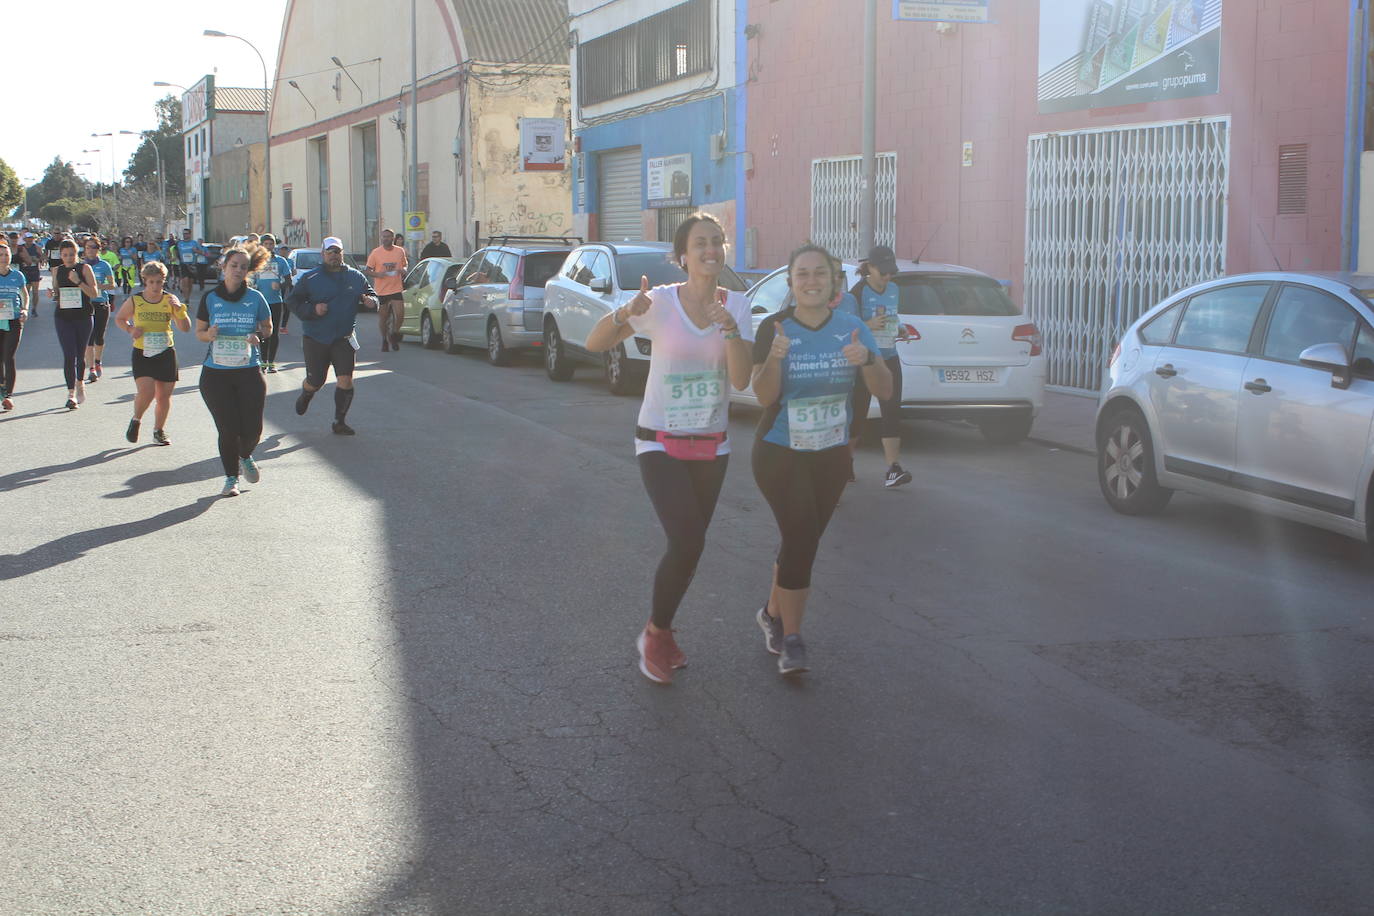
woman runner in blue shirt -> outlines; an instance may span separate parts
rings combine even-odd
[[[778,668],[785,675],[807,671],[806,654],[800,631],[818,544],[845,486],[851,469],[848,442],[851,396],[856,377],[861,374],[870,391],[885,399],[890,393],[892,378],[887,366],[877,358],[877,344],[870,329],[855,315],[829,307],[836,288],[831,258],[822,247],[806,244],[789,258],[788,279],[795,304],[766,319],[759,327],[754,346],[753,390],[764,409],[751,457],[755,479],[774,514],[781,537],[769,599],[756,615],[770,653],[779,655]]]

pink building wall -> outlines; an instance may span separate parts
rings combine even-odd
[[[1349,8],[1339,0],[1227,0],[1223,9],[1220,92],[1211,96],[1041,116],[1036,102],[1039,2],[1019,0],[997,4],[997,25],[961,25],[940,34],[933,23],[896,22],[881,13],[878,44],[879,123],[876,149],[897,152],[897,255],[912,258],[930,240],[923,259],[964,264],[1011,282],[1019,302],[1024,266],[1027,143],[1029,135],[1227,115],[1231,118],[1227,273],[1275,267],[1261,231],[1285,269],[1340,269]],[[777,266],[810,228],[810,162],[816,158],[861,152],[862,89],[861,6],[858,2],[810,4],[755,2],[749,5],[749,22],[760,27],[749,45],[747,148],[755,157],[746,181],[747,223],[758,230],[757,267]],[[1278,146],[1290,143],[1309,143],[1308,212],[1301,216],[1277,216]],[[961,167],[963,141],[973,141],[973,167]]]

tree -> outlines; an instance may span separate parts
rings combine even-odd
[[[156,191],[157,185],[156,177],[157,157],[152,148],[155,142],[164,167],[163,186],[169,200],[180,198],[184,187],[184,160],[181,135],[181,104],[179,99],[169,95],[155,103],[158,120],[157,128],[144,134],[144,139],[135,151],[125,172],[126,181],[130,184],[146,183]]]
[[[88,183],[76,173],[71,163],[63,161],[60,157],[55,157],[46,169],[43,178],[29,189],[29,198],[28,205],[31,212],[40,212],[45,204],[68,198],[82,198],[87,194]]]
[[[0,158],[0,216],[7,216],[24,202],[24,190],[15,172],[4,160]]]

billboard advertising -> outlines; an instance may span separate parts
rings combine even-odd
[[[1219,90],[1219,73],[1222,0],[1040,0],[1038,95],[1039,112],[1048,113],[1132,104],[1213,94]]]

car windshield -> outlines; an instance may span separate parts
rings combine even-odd
[[[294,261],[297,270],[311,270],[321,265],[321,254],[318,252],[309,252],[301,251],[296,253]]]
[[[525,258],[523,278],[525,287],[543,288],[548,280],[554,276],[565,262],[567,255],[567,251],[549,251],[528,254]]]
[[[687,278],[686,272],[669,260],[670,252],[651,251],[618,255],[616,261],[621,290],[637,290],[640,286],[641,278],[647,276],[651,287],[684,282]],[[718,281],[720,286],[726,289],[743,292],[749,287],[729,266],[722,268]]]
[[[915,274],[897,277],[896,282],[900,290],[899,313],[909,315],[1016,316],[1020,311],[1001,285],[991,278],[981,277]]]

